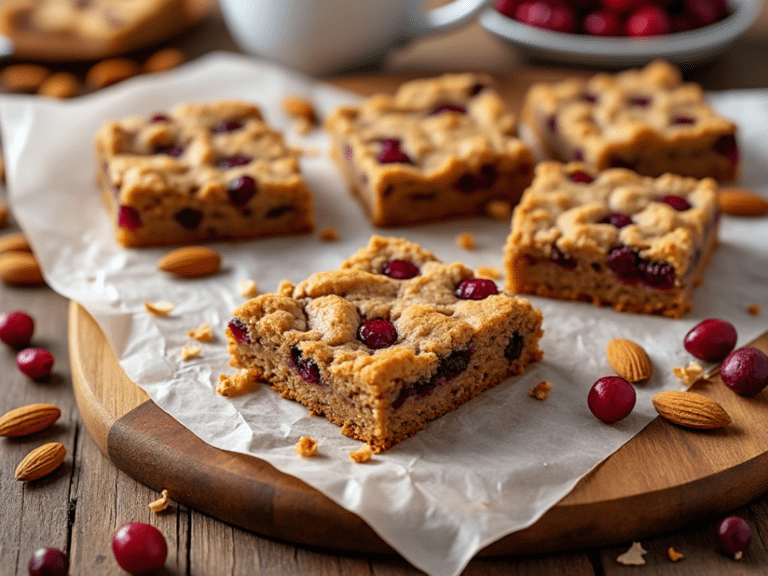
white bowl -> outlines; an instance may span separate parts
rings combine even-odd
[[[662,58],[682,66],[687,66],[708,59],[722,52],[751,26],[760,12],[763,0],[729,0],[733,12],[721,21],[699,29],[660,36],[637,38],[595,37],[586,35],[561,33],[540,29],[518,22],[492,9],[485,10],[478,19],[485,29],[513,43],[526,55],[544,60],[581,65],[614,67],[643,65],[657,58]]]

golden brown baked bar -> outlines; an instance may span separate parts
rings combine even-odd
[[[716,182],[710,178],[700,180],[669,174],[656,178],[642,176],[627,169],[617,168],[600,172],[582,163],[563,164],[550,161],[538,164],[533,182],[514,211],[511,232],[506,243],[504,256],[508,290],[563,299],[588,301],[623,311],[679,317],[689,311],[691,294],[717,244],[718,214]]]
[[[273,389],[342,427],[342,434],[368,442],[375,451],[381,451],[426,427],[428,422],[455,408],[513,374],[521,374],[529,363],[540,359],[541,313],[523,298],[498,290],[491,280],[473,278],[472,271],[459,263],[443,264],[432,253],[406,240],[373,236],[367,246],[345,261],[338,270],[318,273],[296,286],[284,281],[276,294],[260,295],[235,310],[226,332],[233,365],[270,383]]]
[[[601,170],[611,167],[626,167],[644,175],[659,176],[667,172],[698,178],[711,177],[721,182],[735,181],[738,175],[739,151],[735,137],[736,129],[734,123],[721,117],[706,103],[701,87],[693,83],[683,83],[679,70],[666,62],[657,60],[643,68],[615,74],[600,73],[589,79],[570,79],[557,84],[539,84],[532,86],[526,94],[521,120],[524,135],[551,158],[562,161],[583,161]]]
[[[394,96],[375,95],[358,106],[338,108],[326,119],[325,126],[331,138],[331,154],[348,182],[350,190],[360,199],[374,226],[395,226],[454,217],[486,214],[488,203],[502,201],[513,206],[532,178],[533,160],[531,152],[516,136],[515,118],[504,106],[488,77],[474,74],[452,74],[430,79],[417,80],[403,84]]]
[[[297,153],[285,145],[282,135],[265,124],[258,108],[252,104],[239,101],[217,101],[206,103],[190,103],[178,105],[168,113],[157,113],[150,117],[138,116],[105,123],[96,136],[97,177],[114,224],[117,239],[123,246],[145,246],[189,243],[226,239],[241,239],[312,231],[313,225],[312,197],[300,174]]]

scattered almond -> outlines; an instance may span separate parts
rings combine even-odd
[[[237,374],[233,375],[219,374],[219,383],[215,391],[221,396],[229,398],[236,397],[251,391],[258,385],[259,380],[255,373],[245,370],[240,370]]]
[[[248,298],[252,298],[258,295],[258,289],[256,281],[248,279],[250,280],[243,280],[238,283],[238,288],[239,294],[243,297]]]
[[[727,412],[715,401],[707,397],[689,392],[675,391],[667,391],[656,394],[652,399],[652,403],[659,414],[668,421],[685,427],[697,429],[714,429],[723,427],[730,423],[731,419]]]
[[[486,206],[486,212],[493,220],[505,221],[510,219],[512,210],[510,203],[503,200],[490,200]]]
[[[25,235],[21,233],[11,233],[0,237],[0,253],[3,253],[11,251],[16,251],[31,252],[31,247]]]
[[[653,364],[644,349],[636,343],[626,339],[613,339],[608,344],[606,350],[607,358],[609,363],[618,374],[630,382],[638,382],[650,378],[653,373]]]
[[[761,313],[761,306],[757,304],[751,304],[746,307],[747,312],[751,315],[754,316],[759,316]]]
[[[166,316],[172,312],[174,308],[173,304],[166,302],[153,302],[145,301],[145,308],[151,313],[160,316]]]
[[[87,71],[85,79],[86,83],[89,88],[94,90],[103,88],[122,81],[139,74],[142,70],[140,65],[135,61],[128,58],[110,58],[99,61],[95,64]]]
[[[23,481],[29,481],[38,479],[51,473],[61,465],[66,455],[66,449],[60,442],[52,442],[41,446],[32,451],[20,462],[15,471],[15,479]]]
[[[311,457],[316,455],[318,450],[318,444],[317,440],[308,436],[302,436],[299,440],[294,447],[296,451],[300,456],[305,457]]]
[[[44,66],[36,64],[14,64],[6,67],[0,72],[0,81],[5,89],[10,92],[35,92],[43,82],[51,73],[50,69]]]
[[[218,252],[209,248],[201,246],[187,246],[172,251],[164,255],[157,263],[157,267],[162,270],[180,276],[190,278],[207,276],[215,273],[220,269],[221,263],[221,258]]]
[[[372,447],[368,444],[364,444],[361,448],[355,451],[349,452],[349,456],[357,463],[363,463],[368,461],[372,458],[373,452]]]
[[[13,437],[17,437],[29,435],[36,433],[49,427],[55,423],[61,415],[61,411],[58,407],[48,404],[30,404],[12,410],[0,417],[0,436]]]
[[[673,375],[683,382],[688,387],[692,386],[704,373],[704,368],[695,361],[691,361],[687,367],[673,367]]]
[[[80,85],[77,77],[73,73],[62,71],[51,75],[43,81],[37,90],[37,94],[52,98],[63,99],[72,98],[78,94]]]
[[[302,97],[296,96],[287,96],[283,101],[283,107],[286,113],[293,118],[299,118],[304,119],[313,124],[317,121],[317,116],[314,107],[310,101]]]
[[[320,233],[320,240],[328,242],[333,242],[338,241],[339,237],[338,233],[336,229],[332,227],[325,227]]]
[[[0,202],[0,229],[8,225],[9,210],[8,206],[4,202]],[[4,162],[0,159],[0,180],[4,180]]]
[[[193,345],[183,345],[180,351],[180,355],[183,362],[194,358],[200,355],[202,348],[201,346]]]
[[[205,322],[196,328],[187,331],[189,337],[201,342],[210,342],[214,340],[214,335],[212,327],[210,323]]]
[[[541,381],[528,391],[528,395],[539,400],[546,400],[550,391],[552,390],[553,386],[549,383],[545,381]]]
[[[648,553],[639,542],[633,542],[631,547],[624,553],[617,557],[617,562],[624,565],[642,565],[647,564],[643,556]]]
[[[750,190],[739,188],[726,188],[720,190],[718,194],[718,202],[721,212],[730,215],[736,216],[751,217],[762,216],[768,213],[768,200],[756,193]]]
[[[676,551],[673,547],[669,547],[667,551],[668,558],[669,558],[671,562],[677,562],[685,558],[685,556],[681,553]]]
[[[498,280],[501,276],[501,272],[498,268],[494,267],[479,266],[476,270],[476,276],[482,278],[494,280]]]
[[[456,245],[463,249],[471,251],[476,249],[476,245],[475,238],[474,234],[470,232],[465,232],[457,235],[455,240]]]
[[[150,56],[145,62],[143,68],[144,72],[149,73],[156,73],[168,71],[182,64],[186,59],[184,52],[177,48],[170,47],[161,49]]]
[[[148,506],[150,510],[156,513],[164,510],[169,506],[168,490],[163,489],[161,493],[161,497],[149,503]]]
[[[44,284],[44,279],[38,263],[33,254],[27,251],[9,251],[0,254],[0,279],[7,284],[21,286],[29,286]]]

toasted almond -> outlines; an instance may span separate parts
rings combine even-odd
[[[221,258],[218,252],[209,248],[200,246],[189,246],[174,250],[164,255],[157,263],[157,268],[173,274],[189,278],[207,276],[215,273],[219,270],[221,263]]]
[[[169,502],[168,491],[167,489],[162,490],[160,498],[157,499],[149,503],[148,506],[150,510],[156,513],[165,510],[168,506]]]
[[[721,211],[726,214],[736,216],[752,217],[764,215],[768,213],[768,200],[756,193],[750,190],[739,188],[727,188],[719,190],[718,197],[718,203]]]
[[[180,65],[186,60],[186,56],[184,52],[178,48],[168,47],[159,50],[148,57],[144,64],[144,72],[149,73],[156,73],[168,71]]]
[[[286,113],[291,117],[304,119],[311,123],[315,123],[317,118],[316,112],[311,102],[305,98],[298,96],[287,96],[283,101],[283,107]]]
[[[38,263],[32,253],[24,251],[11,251],[0,254],[0,279],[7,284],[22,286],[40,285],[44,283],[44,279]]]
[[[142,70],[140,65],[135,61],[128,58],[109,58],[100,61],[95,64],[87,71],[85,79],[87,86],[91,89],[100,89],[124,80],[139,74]]]
[[[44,66],[36,64],[15,64],[5,67],[0,74],[0,81],[7,91],[12,92],[35,92],[41,84],[51,73],[50,69]]]
[[[70,72],[62,71],[53,74],[46,79],[39,87],[37,91],[39,95],[51,98],[62,99],[70,98],[75,96],[79,93],[80,85],[78,78]]]
[[[30,404],[12,410],[0,417],[0,436],[13,437],[25,436],[36,433],[51,426],[61,416],[61,411],[58,407],[48,404]]]
[[[668,421],[685,427],[697,429],[711,429],[720,428],[730,423],[731,419],[727,412],[715,401],[702,395],[679,391],[666,391],[656,394],[652,399],[652,403],[659,414]]]
[[[0,237],[0,253],[3,253],[11,251],[31,252],[30,244],[24,234],[20,233],[11,233]]]
[[[17,480],[28,481],[35,480],[51,473],[61,465],[66,455],[66,450],[62,443],[56,442],[52,442],[41,446],[32,451],[20,462],[15,471],[15,477]]]
[[[653,373],[653,364],[644,349],[639,345],[632,341],[625,339],[613,339],[608,344],[606,350],[607,358],[610,364],[619,375],[630,382],[638,382],[650,378]]]
[[[466,250],[471,251],[477,248],[475,236],[472,232],[464,232],[458,234],[455,238],[455,242],[457,246]]]

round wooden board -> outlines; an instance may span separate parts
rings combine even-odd
[[[313,488],[254,457],[218,450],[203,442],[161,410],[125,375],[95,320],[78,303],[70,303],[69,335],[71,367],[76,399],[85,424],[98,445],[118,467],[137,480],[157,490],[167,489],[174,500],[220,519],[264,535],[302,544],[348,551],[384,553],[393,552],[359,517],[345,510]],[[659,418],[579,482],[575,489],[530,528],[507,536],[486,548],[481,554],[539,553],[628,541],[674,528],[696,518],[727,512],[765,493],[768,482],[768,391],[749,398],[736,396],[717,379],[697,385],[696,391],[718,401],[730,414],[734,423],[716,431],[693,431],[677,427]],[[753,345],[768,352],[768,332]]]

